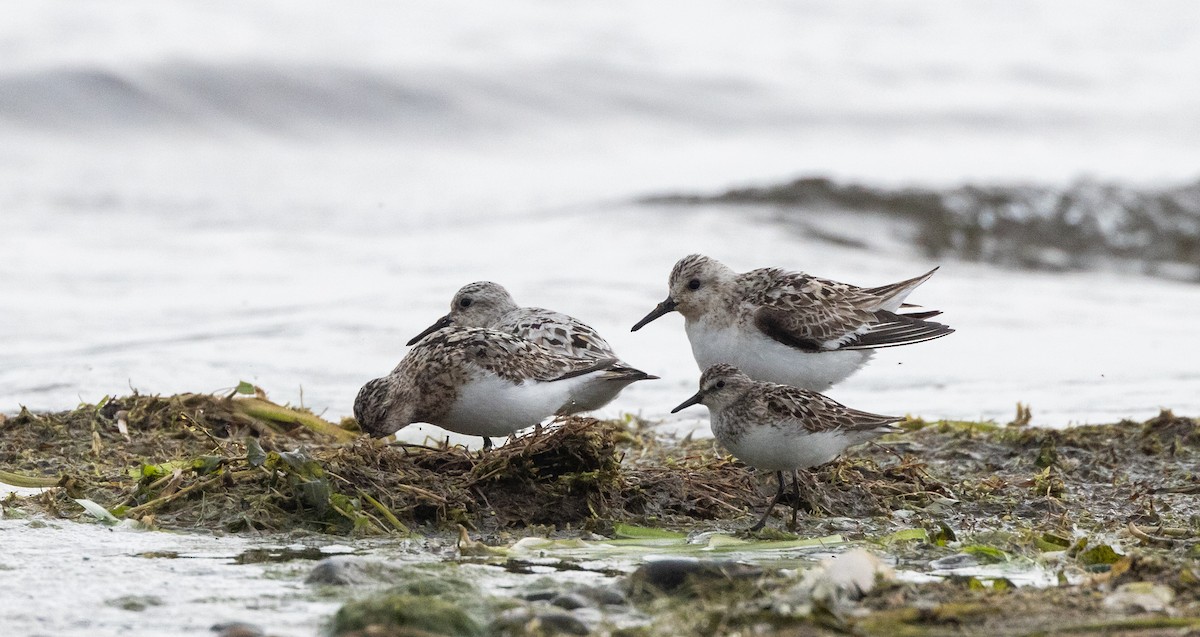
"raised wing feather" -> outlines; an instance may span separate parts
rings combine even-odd
[[[920,319],[910,315],[900,315],[884,311],[876,312],[876,320],[868,324],[857,333],[846,336],[840,343],[838,349],[869,349],[904,345],[936,339],[954,332],[952,328],[940,323]]]
[[[924,274],[903,281],[876,287],[862,289],[862,291],[881,300],[880,308],[893,312],[910,305],[903,302],[911,292],[930,278],[940,268],[936,267]]]
[[[753,308],[753,322],[764,334],[786,345],[812,352],[837,348],[837,342],[848,335],[856,332],[873,320],[878,300],[854,286],[822,279],[801,273],[792,273],[775,269],[754,270],[743,275],[753,291],[746,300]]]
[[[883,310],[882,306],[895,303],[895,288],[887,287],[894,295],[888,299],[878,296],[873,291],[800,273],[793,273],[775,269],[764,269],[744,273],[742,283],[754,291],[747,298],[755,326],[765,335],[783,344],[809,352],[884,347],[918,342],[946,335],[954,331],[947,326],[921,319],[936,315],[936,312],[920,312],[909,315]],[[908,281],[909,290],[932,273]]]

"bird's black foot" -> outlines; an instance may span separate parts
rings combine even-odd
[[[755,525],[746,530],[750,533],[755,533],[763,529],[774,508],[778,503],[784,492],[784,480],[782,472],[776,472],[778,487],[775,495],[768,505],[763,515]]]

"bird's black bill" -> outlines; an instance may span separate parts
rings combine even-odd
[[[673,409],[672,409],[670,413],[676,413],[690,406],[700,403],[703,397],[703,391],[699,391],[694,395]]]
[[[432,325],[423,331],[406,343],[407,346],[412,346],[428,335],[450,325],[451,321],[449,315],[448,315],[441,318]]]
[[[657,305],[658,306],[632,327],[631,331],[636,331],[647,324],[660,317],[676,309],[677,303],[669,297],[665,300]]]

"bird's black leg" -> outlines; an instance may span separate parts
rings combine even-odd
[[[749,532],[756,532],[760,530],[764,527],[767,520],[776,505],[782,496],[784,491],[784,479],[782,471],[777,471],[776,474],[778,485],[777,491],[774,497],[769,504],[761,519],[753,526],[748,529]]]
[[[800,501],[800,494],[798,482],[799,478],[797,469],[791,472],[792,476],[793,495],[791,523],[789,527],[789,531],[794,531],[797,525],[797,518],[798,508]]]
[[[483,446],[483,450],[486,451],[492,449],[493,444],[490,438],[485,436],[483,439],[484,443]]]

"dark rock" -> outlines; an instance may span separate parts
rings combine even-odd
[[[493,622],[491,629],[492,634],[515,634],[519,635],[532,634],[557,634],[588,635],[590,631],[587,625],[579,619],[568,613],[556,610],[536,611],[526,608],[517,608],[504,613]]]
[[[573,592],[590,600],[599,606],[612,605],[622,605],[626,604],[628,600],[622,592],[612,587],[606,586],[599,587],[585,586],[581,586],[574,589]]]
[[[274,548],[260,548],[248,549],[234,558],[234,562],[238,564],[281,563],[297,560],[321,560],[327,555],[316,547],[305,547],[298,549],[286,547],[276,547]]]
[[[427,634],[471,637],[482,634],[481,628],[474,618],[456,604],[438,597],[385,592],[365,599],[350,602],[341,607],[333,617],[330,634],[337,636],[350,634],[376,626],[387,628],[393,633],[407,632],[413,634],[422,631]]]
[[[678,559],[666,559],[649,562],[643,565],[630,575],[629,582],[632,591],[641,592],[648,588],[667,593],[674,592],[689,582],[742,579],[761,576],[762,569],[755,566],[733,561],[709,561]]]
[[[582,596],[574,593],[570,593],[557,596],[550,601],[551,605],[568,610],[573,610],[584,607],[588,605],[588,600]]]
[[[362,560],[347,556],[334,556],[322,560],[315,565],[305,580],[305,584],[344,585],[360,584],[369,581]]]
[[[355,585],[376,582],[390,583],[404,578],[402,570],[395,566],[382,561],[346,555],[327,557],[316,564],[305,580],[306,584],[323,585]],[[412,594],[427,594],[413,589]],[[414,579],[410,582],[419,583],[425,580]]]
[[[212,625],[211,630],[217,633],[217,637],[264,637],[264,631],[256,625],[242,622],[229,622]]]
[[[519,596],[520,598],[527,601],[549,601],[559,596],[559,592],[551,590],[550,590],[528,592]]]

